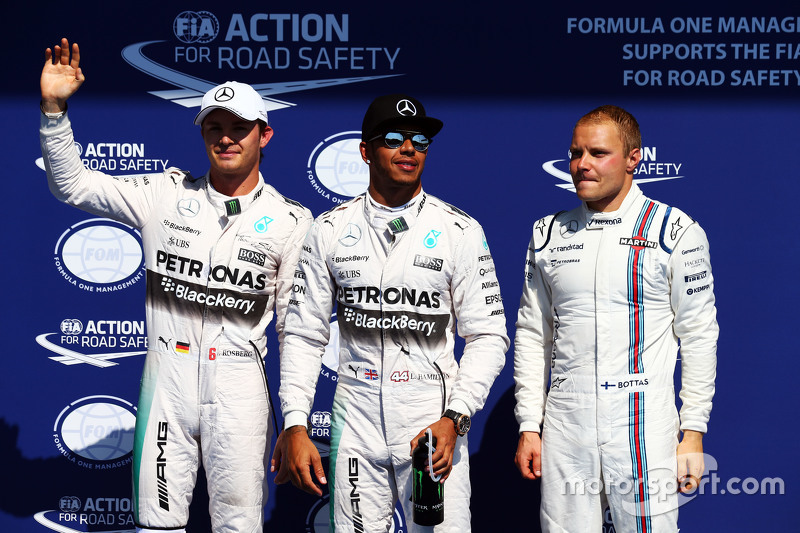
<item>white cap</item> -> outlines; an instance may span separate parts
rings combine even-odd
[[[268,124],[268,118],[266,106],[262,97],[249,85],[233,81],[228,81],[211,89],[203,95],[201,110],[194,120],[194,124],[201,125],[203,120],[208,114],[216,109],[224,109],[247,121],[261,120]]]

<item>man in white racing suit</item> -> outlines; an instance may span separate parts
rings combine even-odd
[[[641,138],[634,116],[616,106],[603,106],[583,116],[575,127],[570,151],[570,171],[582,206],[535,221],[526,263],[526,276],[518,317],[515,344],[516,416],[521,428],[516,463],[525,478],[541,480],[541,525],[544,532],[601,532],[606,500],[617,532],[677,532],[677,492],[694,488],[703,472],[702,436],[706,432],[714,389],[718,330],[708,243],[701,227],[682,211],[644,197],[632,177],[640,158]],[[681,420],[676,412],[673,379],[679,343],[681,355]]]
[[[89,212],[114,219],[142,230],[147,281],[146,315],[148,343],[137,414],[133,460],[134,517],[138,531],[184,531],[200,460],[207,474],[212,528],[216,532],[262,532],[267,487],[265,473],[273,427],[263,359],[266,351],[265,329],[276,310],[276,330],[281,338],[286,306],[300,246],[313,218],[306,208],[285,198],[263,180],[258,168],[261,152],[272,135],[262,97],[249,86],[231,81],[214,88],[203,97],[201,110],[194,121],[201,129],[210,162],[209,173],[197,179],[173,167],[160,174],[114,177],[85,169],[76,151],[65,102],[83,83],[78,46],[63,39],[53,52],[48,48],[41,80],[42,99],[41,142],[50,188],[58,199]]]
[[[361,153],[370,170],[369,191],[317,217],[306,240],[298,264],[294,295],[287,312],[285,345],[281,358],[281,404],[286,427],[277,444],[272,468],[280,470],[275,482],[291,481],[311,494],[322,495],[319,483],[327,483],[318,452],[305,432],[325,345],[329,342],[331,312],[336,308],[340,334],[338,382],[333,405],[330,462],[331,522],[336,531],[387,531],[398,499],[402,504],[409,531],[470,532],[468,446],[469,418],[482,408],[494,379],[502,368],[508,344],[502,302],[493,261],[481,226],[466,213],[422,191],[421,176],[431,138],[442,128],[442,121],[426,116],[422,103],[407,95],[386,95],[373,100],[363,120]],[[433,528],[413,524],[411,506],[411,451],[429,426],[436,441],[432,470],[445,480],[443,523]],[[454,355],[455,328],[466,343],[459,365]]]

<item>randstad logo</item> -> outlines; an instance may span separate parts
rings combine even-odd
[[[361,156],[360,147],[360,132],[354,131],[349,131],[335,134],[325,139],[316,146],[309,157],[307,168],[307,175],[310,186],[320,195],[336,204],[343,202],[366,191],[369,181],[369,171]]]
[[[657,160],[657,147],[643,147],[641,151],[642,157],[634,173],[634,182],[638,184],[683,178],[680,174],[684,163],[674,162],[665,162]],[[569,169],[569,159],[556,159],[542,163],[543,170],[558,180],[557,187],[574,192],[575,189]]]

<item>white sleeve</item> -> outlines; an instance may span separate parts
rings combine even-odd
[[[301,289],[293,292],[291,302],[287,307],[283,345],[280,358],[280,369],[281,383],[279,393],[281,409],[285,419],[285,427],[296,425],[305,425],[312,406],[325,348],[329,340],[331,318],[335,285],[326,262],[326,244],[320,223],[314,222],[303,244],[297,265],[294,282]]]
[[[675,315],[673,327],[675,335],[680,339],[681,377],[680,397],[682,401],[680,416],[682,430],[694,430],[706,433],[715,390],[717,341],[719,330],[716,317],[714,286],[709,253],[709,246],[705,233],[698,224],[694,222],[685,232],[673,250],[669,264],[672,309]]]
[[[76,149],[70,121],[67,114],[58,119],[49,119],[42,114],[40,129],[40,142],[50,190],[58,200],[77,207],[93,214],[113,219],[138,228],[144,225],[152,211],[152,207],[159,196],[159,191],[165,182],[174,183],[184,176],[176,169],[170,169],[166,174],[143,175],[115,177],[85,168]],[[171,181],[167,175],[177,173],[181,176],[173,175]]]
[[[546,356],[552,352],[553,324],[551,294],[550,289],[542,275],[541,269],[536,267],[535,244],[532,236],[526,259],[525,277],[516,326],[514,358],[515,400],[515,415],[521,431],[541,432],[550,368],[550,359]]]
[[[275,292],[275,327],[278,337],[281,353],[283,349],[283,344],[285,336],[285,320],[290,299],[294,299],[292,290],[297,274],[298,261],[302,248],[303,243],[306,237],[312,222],[311,212],[303,208],[302,215],[298,217],[297,225],[286,242],[281,258],[281,262],[278,268]]]
[[[451,286],[453,304],[457,320],[459,335],[465,339],[465,346],[448,404],[449,408],[472,415],[483,407],[493,382],[505,364],[505,354],[509,347],[501,294],[493,262],[481,227],[477,224],[466,232],[457,249],[455,260],[456,267]]]

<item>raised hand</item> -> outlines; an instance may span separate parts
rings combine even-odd
[[[70,59],[70,46],[67,38],[61,38],[61,45],[56,45],[53,50],[46,48],[46,59],[40,81],[43,111],[50,113],[56,113],[66,110],[66,100],[73,95],[85,80],[83,73],[79,67],[80,57],[80,51],[77,43],[73,43],[71,51],[73,55]]]

